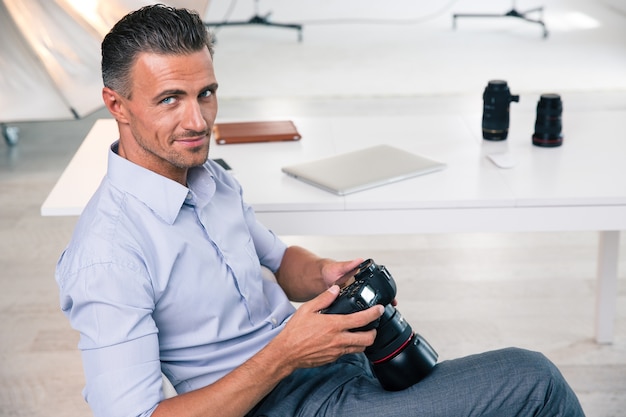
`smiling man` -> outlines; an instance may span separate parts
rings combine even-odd
[[[201,165],[207,160],[211,128],[217,113],[217,101],[216,97],[217,83],[213,69],[211,53],[208,46],[196,51],[184,51],[178,55],[166,55],[150,52],[138,52],[133,67],[129,74],[132,87],[123,85],[116,90],[108,86],[106,76],[103,97],[106,106],[118,122],[120,131],[119,156],[182,184],[186,185],[187,169]]]
[[[375,340],[376,330],[356,331],[382,316],[382,305],[348,315],[318,314],[336,299],[340,287],[362,259],[339,262],[317,256],[300,247],[288,246],[256,220],[254,212],[243,200],[239,182],[208,158],[210,133],[217,113],[217,87],[210,37],[198,14],[155,4],[131,13],[117,23],[102,43],[103,101],[119,126],[119,139],[111,145],[106,176],[81,215],[70,243],[59,260],[56,274],[62,309],[79,334],[86,384],[83,394],[97,417],[156,416],[355,416],[365,417],[448,416],[583,416],[578,400],[555,366],[541,354],[518,349],[507,349],[441,362],[426,379],[400,392],[386,392],[372,373],[362,351]],[[164,399],[161,372],[172,381],[179,395]],[[276,282],[262,278],[261,265],[275,272]],[[296,311],[290,301],[305,301]]]

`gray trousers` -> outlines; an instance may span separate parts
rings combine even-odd
[[[347,355],[332,364],[317,368],[298,370],[279,384],[248,416],[261,417],[329,416],[370,417],[492,416],[502,417],[525,416],[560,416],[575,417],[584,415],[577,398],[557,368],[542,354],[514,348],[509,348],[439,363],[425,379],[403,391],[391,392],[383,390],[377,380],[370,371],[365,355]]]

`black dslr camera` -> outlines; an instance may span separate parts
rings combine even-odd
[[[425,339],[413,331],[411,327],[391,303],[394,299],[396,294],[396,284],[392,277],[385,267],[377,264],[372,260],[368,259],[358,266],[358,271],[354,277],[355,281],[341,290],[336,300],[327,308],[321,311],[326,314],[347,314],[363,310],[380,303],[385,307],[383,315],[376,321],[353,331],[359,331],[377,328],[377,335],[373,344],[365,349],[365,354],[369,361],[373,371],[384,389],[391,391],[397,391],[402,390],[418,382],[430,373],[437,361],[438,355]]]

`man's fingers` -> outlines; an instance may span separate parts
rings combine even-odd
[[[353,313],[347,314],[328,314],[336,320],[337,329],[350,330],[362,328],[375,321],[382,316],[385,308],[381,305],[376,305],[367,309]]]
[[[329,307],[336,298],[340,291],[339,287],[337,285],[333,285],[325,291],[307,303],[309,307],[312,311],[316,311],[318,312],[323,309]]]
[[[376,305],[365,310],[347,315],[346,316],[348,323],[345,323],[351,328],[359,328],[367,325],[371,323],[381,317],[384,312],[384,307],[381,305]]]
[[[346,283],[352,279],[354,275],[358,272],[358,266],[364,261],[360,257],[351,261],[342,262],[338,263],[338,264],[343,272],[341,273],[340,277],[335,280],[334,283],[343,287]]]

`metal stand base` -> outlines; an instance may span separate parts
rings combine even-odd
[[[298,41],[301,42],[302,40],[302,24],[294,24],[276,23],[269,21],[268,16],[269,18],[270,12],[264,16],[257,15],[256,13],[253,17],[246,21],[234,21],[214,22],[215,23],[206,22],[204,24],[208,27],[235,26],[233,25],[253,25],[251,24],[270,26],[286,28],[290,29],[294,29],[298,31]]]
[[[545,24],[543,20],[543,7],[538,7],[523,12],[519,12],[514,8],[504,14],[471,14],[457,13],[453,14],[453,29],[456,29],[456,19],[459,17],[480,17],[484,18],[499,17],[512,17],[519,18],[526,21],[533,23],[538,24],[542,27],[543,31],[543,38],[548,38],[548,31]],[[527,17],[528,14],[538,12],[541,14],[540,19],[532,19]]]

